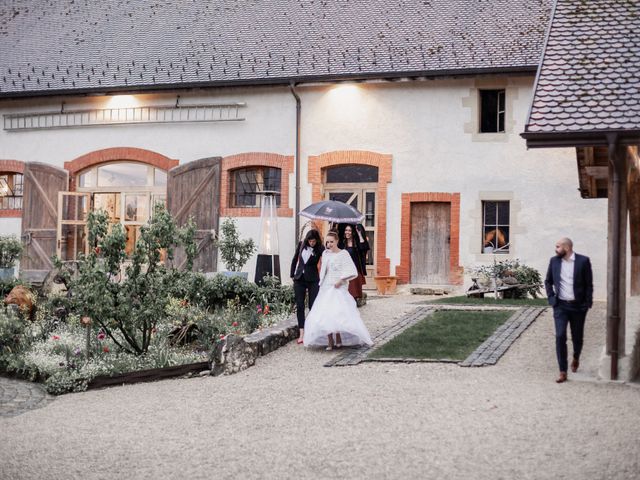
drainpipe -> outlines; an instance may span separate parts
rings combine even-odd
[[[299,211],[300,213],[300,152],[301,102],[300,98],[295,89],[295,83],[291,82],[290,87],[291,92],[295,99],[296,103],[296,136],[295,159],[295,235],[295,244],[297,244],[299,234],[300,226]]]
[[[620,265],[621,255],[620,248],[621,234],[620,230],[621,226],[621,205],[620,198],[622,185],[621,178],[621,159],[617,153],[618,139],[617,134],[612,134],[608,136],[608,151],[609,161],[612,167],[612,192],[610,192],[612,203],[613,216],[612,235],[612,240],[611,244],[613,249],[612,255],[611,276],[612,281],[611,290],[612,303],[611,307],[609,320],[611,340],[610,350],[611,360],[611,380],[617,380],[618,374],[618,369],[620,314]]]

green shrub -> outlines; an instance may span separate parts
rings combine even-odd
[[[14,236],[8,236],[2,235],[0,238],[0,268],[13,268],[23,253],[23,244]]]
[[[221,232],[220,239],[215,242],[220,251],[221,258],[228,270],[233,271],[240,271],[255,252],[258,249],[252,239],[241,240],[237,228],[234,218],[228,218],[221,224]]]

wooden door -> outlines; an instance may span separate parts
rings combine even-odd
[[[57,256],[63,261],[76,261],[80,254],[88,254],[88,241],[87,221],[90,205],[91,198],[89,193],[67,192],[61,192],[58,192],[58,215],[56,250]]]
[[[30,162],[25,165],[24,174],[24,187],[22,229],[22,240],[25,246],[25,250],[21,262],[21,278],[34,283],[41,283],[53,268],[51,257],[56,254],[57,244],[58,214],[58,192],[68,190],[68,171],[47,164],[35,162]]]
[[[339,184],[339,187],[325,187],[325,199],[340,201],[352,206],[365,215],[365,219],[363,224],[370,247],[366,260],[367,276],[372,279],[375,275],[375,262],[376,200],[376,186],[369,184]],[[375,283],[372,281],[366,284],[368,288],[375,288]]]
[[[215,272],[217,268],[217,252],[213,240],[217,234],[219,221],[221,157],[213,157],[199,160],[171,169],[168,173],[167,200],[168,210],[172,213],[179,227],[184,225],[191,216],[197,225],[196,238],[198,254],[193,267],[194,271]],[[175,254],[175,264],[182,269],[187,261],[183,249],[178,249]]]
[[[435,202],[411,203],[411,283],[441,285],[449,283],[450,248],[450,215],[451,207],[449,203]]]

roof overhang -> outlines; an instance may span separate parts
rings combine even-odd
[[[0,92],[0,99],[10,99],[61,96],[70,96],[153,93],[183,90],[237,87],[281,86],[308,84],[347,82],[386,81],[398,81],[404,79],[410,79],[415,80],[474,76],[483,75],[535,75],[538,65],[529,66],[434,70],[377,72],[341,75],[315,75],[291,77],[282,77],[201,82],[191,82],[143,85],[133,85],[113,87],[89,88],[77,88],[15,92]]]
[[[525,132],[520,134],[526,141],[527,148],[551,148],[574,147],[605,147],[609,145],[611,136],[615,135],[617,139],[616,143],[620,146],[632,146],[640,144],[640,129],[633,130],[627,129],[620,129],[618,130],[584,131],[574,132],[564,132],[542,133]]]

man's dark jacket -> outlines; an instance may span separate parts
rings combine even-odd
[[[573,286],[575,306],[579,308],[588,309],[592,307],[593,299],[593,278],[591,265],[589,257],[575,253]],[[549,303],[552,307],[557,305],[557,296],[560,291],[562,257],[554,256],[550,261],[545,281],[545,287]]]

